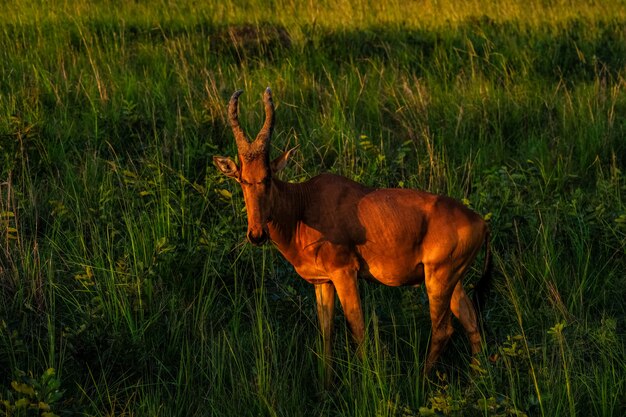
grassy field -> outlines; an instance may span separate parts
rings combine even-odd
[[[413,1],[150,1],[10,1],[0,4],[0,416],[433,416],[623,416],[626,408],[625,310],[626,288],[626,2],[585,0]],[[268,84],[274,91],[277,119],[272,153],[297,144],[300,150],[281,178],[300,182],[322,171],[336,172],[373,186],[419,188],[456,197],[490,219],[496,274],[484,316],[486,343],[478,370],[469,367],[469,344],[460,327],[436,372],[427,379],[420,374],[431,332],[425,290],[360,285],[368,328],[365,359],[356,358],[341,313],[336,320],[334,387],[324,391],[314,292],[271,247],[255,248],[245,243],[246,218],[239,186],[221,177],[209,161],[214,154],[235,156],[235,143],[226,122],[226,104],[233,90],[243,88],[240,120],[253,136],[262,122],[261,94]],[[470,287],[480,274],[480,261],[467,279]]]

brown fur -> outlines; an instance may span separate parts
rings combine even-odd
[[[469,337],[472,353],[476,354],[482,349],[476,311],[463,289],[461,281],[489,234],[487,224],[479,215],[453,199],[418,190],[369,188],[341,176],[330,174],[321,174],[303,183],[293,184],[277,180],[273,174],[284,166],[292,151],[288,151],[268,165],[268,153],[252,160],[244,158],[240,168],[228,158],[214,157],[217,166],[225,173],[241,182],[248,215],[248,237],[251,242],[259,244],[269,238],[302,278],[315,285],[319,319],[324,341],[324,352],[328,368],[331,355],[332,318],[334,313],[334,296],[336,292],[343,309],[348,325],[355,339],[359,344],[364,340],[365,330],[362,308],[357,286],[358,279],[364,279],[390,286],[417,286],[425,282],[432,324],[431,342],[425,366],[426,374],[430,371],[453,332],[452,315],[458,318]],[[269,140],[273,126],[273,107],[269,90],[265,92],[266,120],[263,131],[270,133],[262,136]],[[238,122],[233,127],[237,135]]]

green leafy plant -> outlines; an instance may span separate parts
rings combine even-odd
[[[61,383],[54,368],[48,368],[38,379],[24,372],[18,370],[16,380],[11,382],[11,390],[7,392],[6,398],[0,397],[0,403],[4,408],[5,415],[15,417],[37,415],[41,417],[59,417],[53,411],[58,408],[59,403],[63,397],[64,391],[60,389]]]

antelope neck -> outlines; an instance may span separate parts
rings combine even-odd
[[[271,239],[280,247],[284,245],[288,245],[291,240],[296,229],[296,223],[302,220],[307,199],[306,183],[298,184],[284,182],[273,177],[272,179],[270,221],[268,225]]]

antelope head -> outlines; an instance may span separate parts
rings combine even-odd
[[[251,142],[241,128],[238,118],[238,98],[243,92],[242,90],[236,91],[231,97],[228,108],[228,117],[236,142],[240,167],[230,157],[214,156],[213,160],[218,169],[225,175],[234,179],[241,185],[247,212],[248,224],[247,238],[253,245],[260,245],[268,241],[269,235],[267,223],[271,220],[272,198],[272,185],[273,175],[285,166],[293,149],[286,152],[270,163],[269,145],[274,125],[274,107],[271,91],[269,87],[264,92],[263,99],[265,110],[265,121],[255,140]]]

